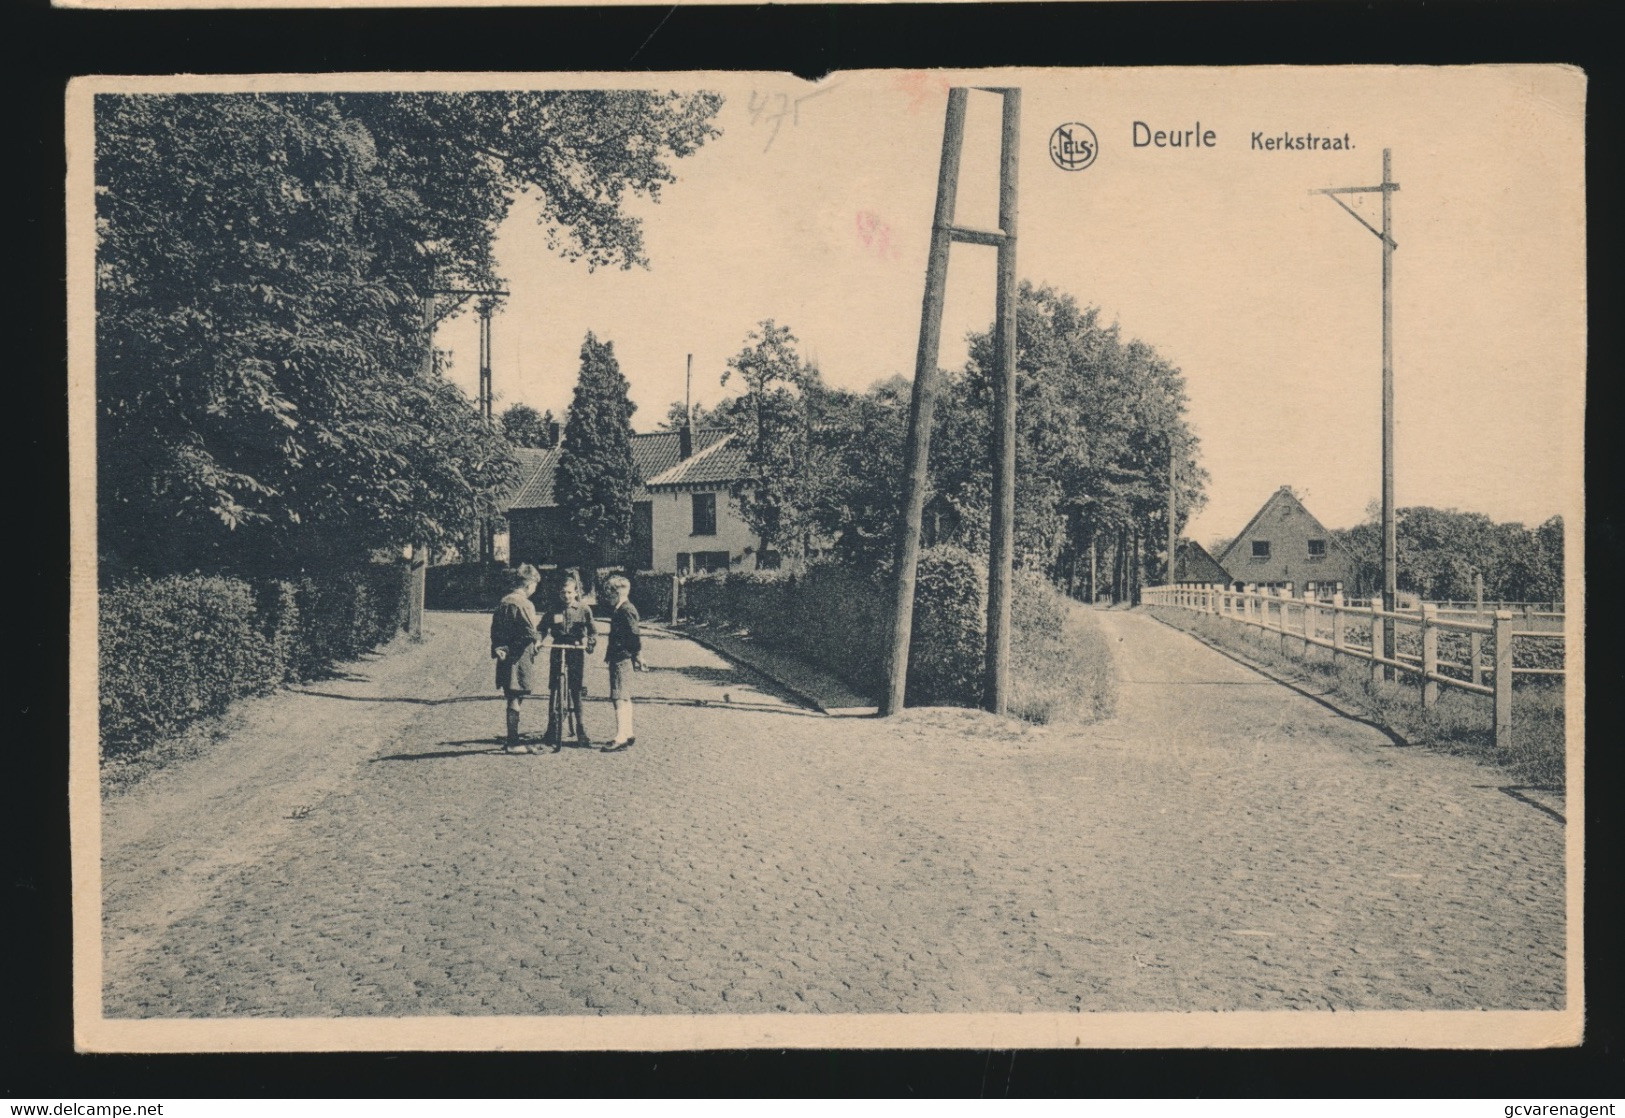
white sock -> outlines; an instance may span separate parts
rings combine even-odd
[[[617,727],[616,742],[625,742],[634,736],[633,725],[632,702],[625,700],[614,703]]]

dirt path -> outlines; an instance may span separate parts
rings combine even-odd
[[[505,757],[493,743],[501,721],[479,615],[431,614],[427,643],[357,666],[343,679],[264,700],[220,752],[108,802],[104,810],[105,1008],[110,1017],[719,1012],[1416,1008],[1551,1008],[1563,1004],[1562,825],[1501,791],[1485,768],[1404,749],[1137,613],[1101,613],[1123,678],[1119,717],[1096,726],[1033,732],[972,711],[920,710],[892,720],[821,717],[691,641],[651,635],[633,751]],[[601,664],[589,672],[588,728],[603,737],[611,725]]]

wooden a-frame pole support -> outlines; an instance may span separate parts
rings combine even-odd
[[[998,249],[998,287],[995,324],[995,347],[1000,366],[994,376],[994,496],[990,555],[985,706],[1001,714],[1007,704],[1011,568],[1013,556],[1015,417],[1016,228],[1020,90],[993,89],[1003,98],[998,231],[962,228],[953,224],[968,88],[949,89],[937,194],[928,259],[909,425],[904,451],[905,489],[895,551],[896,583],[886,687],[879,712],[886,715],[902,711],[905,699],[913,607],[935,401],[938,357],[949,252],[953,241],[992,246]]]

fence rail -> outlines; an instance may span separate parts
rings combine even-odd
[[[1517,676],[1563,677],[1566,667],[1514,665],[1514,640],[1563,642],[1562,613],[1550,609],[1477,611],[1441,608],[1458,603],[1424,603],[1414,610],[1383,611],[1379,603],[1345,603],[1340,593],[1328,601],[1294,597],[1278,591],[1238,591],[1219,586],[1182,585],[1145,588],[1143,604],[1166,606],[1219,617],[1281,635],[1284,651],[1295,644],[1305,656],[1314,647],[1330,650],[1334,661],[1345,658],[1369,662],[1374,681],[1392,672],[1404,673],[1418,681],[1421,705],[1432,706],[1443,687],[1491,697],[1493,701],[1495,745],[1503,749],[1512,743],[1512,683]],[[1396,647],[1393,659],[1382,655],[1380,635],[1386,621],[1416,634],[1409,655]],[[1465,659],[1440,657],[1440,636],[1448,637],[1451,654]],[[1366,639],[1358,639],[1361,628],[1368,625]]]

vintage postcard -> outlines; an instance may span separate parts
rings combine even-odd
[[[67,90],[72,498],[72,814],[77,1045],[99,1052],[864,1047],[1544,1047],[1579,1043],[1585,1003],[1582,925],[1586,75],[1570,66],[843,71],[814,84],[776,73],[84,77]]]

